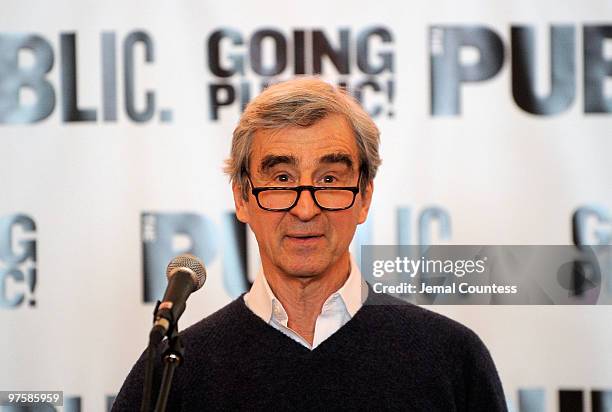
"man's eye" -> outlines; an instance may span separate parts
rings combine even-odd
[[[324,183],[335,183],[337,180],[335,176],[328,175],[324,177],[323,180]]]
[[[289,176],[285,174],[281,174],[276,177],[276,180],[279,182],[285,183],[289,181]]]

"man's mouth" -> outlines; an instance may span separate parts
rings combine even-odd
[[[313,233],[311,234],[287,234],[287,237],[303,239],[301,238],[312,238],[321,237],[324,235],[320,234]]]
[[[323,234],[289,234],[285,236],[289,239],[288,240],[294,243],[303,244],[313,243],[323,238]]]

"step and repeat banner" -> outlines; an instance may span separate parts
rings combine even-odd
[[[210,314],[247,290],[259,265],[253,234],[235,219],[230,187],[221,167],[229,152],[232,131],[244,106],[268,84],[300,75],[319,74],[328,82],[346,87],[372,115],[381,130],[381,165],[369,220],[360,227],[351,250],[359,257],[361,245],[606,245],[612,242],[612,5],[609,1],[480,1],[377,2],[185,1],[53,1],[4,0],[0,18],[0,390],[64,391],[64,411],[106,411],[146,342],[155,301],[164,294],[166,264],[175,255],[188,251],[204,259],[209,274],[206,286],[190,298],[181,329]],[[472,327],[489,347],[502,379],[510,411],[612,411],[612,307],[604,305],[506,305],[440,306],[426,306]]]

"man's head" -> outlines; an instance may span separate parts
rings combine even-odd
[[[357,225],[366,220],[373,191],[373,180],[380,162],[378,151],[379,132],[372,120],[352,97],[317,78],[302,78],[270,86],[247,106],[234,133],[230,158],[225,169],[231,178],[238,219],[249,224],[257,239],[265,271],[274,270],[289,276],[310,277],[322,275],[334,269],[343,258],[348,258],[348,248]],[[302,190],[292,210],[272,211],[262,209],[253,194],[250,180],[255,188],[308,186],[325,187],[360,187],[352,206],[343,210],[326,210],[318,206],[329,206],[324,196],[333,197],[336,191],[320,191],[315,194],[318,204],[313,197],[314,192]]]

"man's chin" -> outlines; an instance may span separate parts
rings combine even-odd
[[[290,276],[300,278],[312,278],[321,275],[329,266],[329,264],[319,259],[314,259],[298,254],[299,255],[286,254],[284,257],[284,262],[281,266],[285,273]]]

